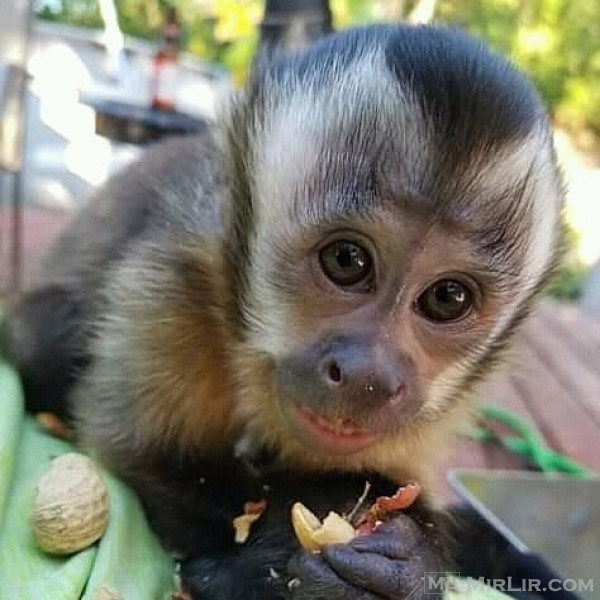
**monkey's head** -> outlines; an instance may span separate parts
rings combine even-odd
[[[301,463],[377,469],[444,427],[474,382],[483,375],[529,307],[555,264],[562,197],[547,116],[529,82],[506,61],[457,31],[424,27],[399,27],[370,27],[336,35],[300,54],[280,58],[257,72],[232,112],[228,137],[235,198],[228,249],[231,276],[240,291],[234,309],[241,333],[246,387],[239,406],[251,430]]]

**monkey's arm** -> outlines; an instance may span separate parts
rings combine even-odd
[[[323,516],[330,510],[348,511],[365,481],[363,476],[343,476],[299,477],[295,474],[288,474],[268,482],[267,509],[263,516],[254,526],[246,544],[198,552],[183,563],[183,578],[185,586],[195,598],[245,600],[256,598],[266,600],[283,599],[298,600],[343,598],[347,600],[386,598],[392,599],[419,598],[423,590],[422,578],[427,571],[443,571],[449,568],[439,520],[421,501],[414,508],[391,520],[374,533],[346,544],[327,547],[322,554],[311,554],[300,549],[291,528],[290,509],[294,501],[301,501]],[[375,477],[368,502],[380,495],[388,495],[395,491],[395,484]]]
[[[428,513],[420,509],[410,514],[403,514],[393,518],[383,524],[373,533],[357,538],[348,544],[326,546],[321,554],[299,553],[292,558],[288,571],[297,578],[297,584],[290,595],[293,600],[316,600],[334,598],[370,599],[383,598],[391,600],[422,598],[424,593],[424,577],[427,572],[445,573],[450,566],[441,540],[442,536]],[[428,593],[427,598],[439,596]],[[429,525],[433,531],[426,532]]]

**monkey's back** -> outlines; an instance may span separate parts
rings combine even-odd
[[[98,306],[110,279],[133,246],[145,238],[156,239],[169,232],[180,239],[188,233],[199,244],[205,236],[220,237],[222,230],[221,215],[222,183],[221,166],[212,132],[197,136],[173,139],[150,148],[141,159],[108,181],[76,216],[48,253],[31,287],[13,309],[3,335],[9,358],[19,370],[23,380],[28,409],[35,411],[51,411],[68,418],[67,394],[73,383],[90,361],[88,346],[88,326],[95,321]]]
[[[43,264],[34,288],[51,285],[94,286],[104,279],[107,266],[119,260],[132,242],[141,237],[151,228],[183,227],[194,234],[217,233],[220,229],[219,206],[222,178],[213,135],[208,133],[198,136],[177,138],[155,145],[146,151],[141,159],[108,181],[76,216],[71,224],[50,251]]]

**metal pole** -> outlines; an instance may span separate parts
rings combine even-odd
[[[18,117],[20,121],[18,145],[19,163],[12,177],[12,197],[13,211],[12,228],[13,232],[12,241],[12,292],[15,294],[21,291],[23,275],[23,231],[24,227],[23,200],[23,170],[25,166],[25,149],[28,123],[27,116],[27,59],[29,55],[31,28],[33,17],[32,3],[28,2],[25,20],[25,40],[22,59],[20,67],[19,110]]]
[[[19,169],[13,173],[11,178],[12,194],[12,227],[11,270],[12,274],[11,281],[11,293],[16,294],[21,291],[22,285],[23,257],[23,222],[22,183],[22,171]]]

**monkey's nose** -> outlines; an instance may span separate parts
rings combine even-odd
[[[405,362],[393,356],[389,353],[377,352],[374,349],[361,345],[345,345],[328,352],[321,363],[321,375],[324,382],[334,395],[344,400],[375,405],[387,403],[396,404],[404,398],[407,381],[407,368]]]

